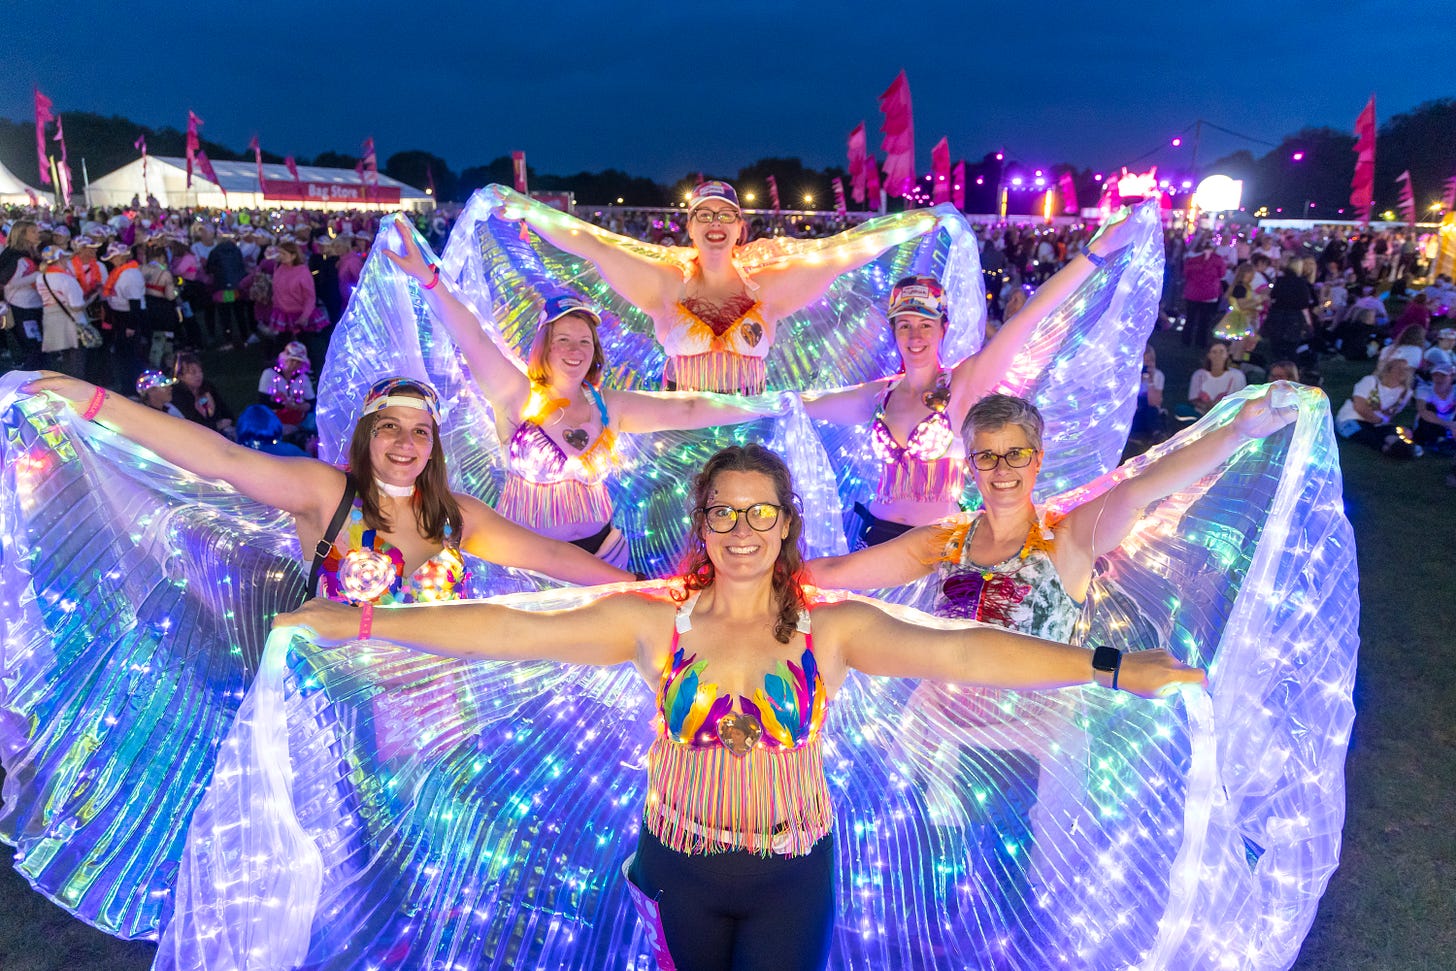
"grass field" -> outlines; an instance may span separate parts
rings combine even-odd
[[[1342,447],[1346,505],[1358,540],[1362,613],[1356,724],[1347,765],[1348,806],[1341,866],[1333,877],[1295,967],[1301,971],[1445,971],[1456,966],[1456,822],[1449,800],[1456,787],[1456,637],[1447,625],[1456,622],[1456,558],[1447,555],[1456,537],[1456,490],[1443,485],[1450,460],[1430,458],[1398,464],[1362,447]],[[35,893],[9,866],[9,848],[0,848],[0,971],[139,971],[150,966],[152,945],[117,941],[81,924]],[[209,361],[210,374],[228,399],[240,405],[252,400],[263,357],[252,350],[236,354],[227,375]],[[1196,363],[1170,333],[1155,338],[1171,402],[1181,394]],[[1336,408],[1369,367],[1333,360],[1325,363],[1325,386]]]

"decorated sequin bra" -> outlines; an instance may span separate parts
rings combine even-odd
[[[826,712],[826,691],[814,654],[808,611],[801,613],[797,628],[806,641],[798,663],[783,659],[751,697],[720,694],[716,683],[707,680],[709,663],[679,647],[680,634],[692,629],[691,614],[697,600],[696,594],[678,610],[669,659],[662,673],[657,692],[656,738],[648,754],[647,828],[664,844],[682,853],[703,853],[742,848],[760,854],[803,855],[831,828],[832,812],[823,767],[821,732]]]
[[[346,539],[344,552],[337,541],[324,559],[317,594],[339,602],[372,602],[378,605],[424,603],[459,599],[467,574],[462,557],[447,525],[445,546],[406,578],[403,553],[364,523],[361,498],[355,497],[344,531]]]
[[[943,371],[936,388],[924,396],[924,402],[931,412],[913,428],[906,444],[901,445],[895,438],[884,419],[886,406],[894,388],[887,389],[880,398],[871,427],[871,438],[874,454],[881,464],[879,481],[875,498],[882,502],[906,500],[921,502],[947,502],[958,503],[964,490],[967,472],[963,445],[946,412],[950,401],[949,375]]]
[[[582,386],[599,413],[602,430],[595,441],[588,443],[584,430],[567,432],[567,444],[582,451],[571,456],[540,426],[544,420],[567,405],[566,399],[552,399],[546,386],[533,385],[525,415],[507,444],[507,477],[496,511],[510,519],[534,529],[564,523],[606,523],[612,520],[613,508],[605,481],[615,461],[616,433],[611,429],[606,404],[599,390],[589,385]],[[580,433],[579,442],[571,436]]]
[[[673,306],[675,318],[661,336],[662,347],[670,359],[664,376],[676,389],[728,393],[759,394],[766,388],[765,358],[771,347],[767,326],[761,315],[761,304],[746,294],[722,307],[686,297]]]

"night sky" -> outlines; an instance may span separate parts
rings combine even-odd
[[[443,0],[421,3],[194,2],[144,7],[76,1],[38,8],[25,27],[7,27],[7,69],[0,73],[0,116],[29,118],[33,85],[52,97],[60,114],[79,109],[182,129],[189,107],[205,120],[204,135],[241,151],[255,131],[268,151],[307,157],[329,149],[355,155],[364,136],[375,136],[381,162],[394,152],[417,147],[441,155],[457,170],[520,149],[540,171],[562,174],[613,167],[666,181],[700,170],[727,175],[761,156],[799,156],[812,166],[844,164],[846,134],[863,119],[878,147],[878,96],[905,67],[914,99],[918,168],[929,170],[931,144],[948,135],[953,156],[974,159],[1003,147],[1019,162],[1110,168],[1135,160],[1176,168],[1192,147],[1171,148],[1171,137],[1201,118],[1272,144],[1308,124],[1348,130],[1373,91],[1382,121],[1432,98],[1456,96],[1456,60],[1449,52],[1450,29],[1429,4],[1400,0],[1167,4],[933,2],[901,4],[852,0],[821,4],[759,0],[716,5],[551,0],[506,4]],[[1269,146],[1205,130],[1198,157],[1203,164],[1241,147],[1262,155]]]

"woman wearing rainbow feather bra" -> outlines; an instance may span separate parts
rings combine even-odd
[[[544,535],[569,541],[615,565],[626,566],[630,544],[615,525],[607,481],[616,460],[617,434],[697,429],[740,422],[769,414],[775,409],[755,410],[742,399],[687,393],[670,394],[600,388],[607,362],[597,331],[601,318],[594,308],[571,293],[548,298],[524,365],[486,334],[470,309],[455,296],[438,263],[425,255],[422,242],[405,220],[397,220],[403,253],[381,250],[401,271],[419,283],[426,303],[461,351],[478,388],[490,402],[504,450],[506,478],[496,511]]]
[[[743,967],[812,971],[826,967],[834,918],[834,836],[821,730],[830,702],[852,669],[889,677],[929,677],[1007,687],[1048,688],[1094,680],[1093,651],[982,627],[955,631],[925,629],[896,619],[861,601],[811,606],[801,584],[800,529],[787,468],[772,452],[753,446],[726,449],[709,461],[696,480],[692,530],[683,566],[685,589],[673,597],[631,592],[606,595],[585,606],[536,616],[494,604],[453,604],[430,612],[383,610],[371,614],[374,636],[436,655],[507,660],[543,658],[582,666],[631,664],[657,695],[656,739],[647,758],[648,787],[641,836],[627,873],[662,967],[687,970]],[[1201,684],[1205,676],[1159,650],[1122,654],[1109,649],[1120,688],[1148,698],[1180,684]],[[320,644],[339,644],[367,634],[357,612],[316,600],[275,623],[310,628]]]
[[[934,230],[941,222],[940,212],[922,210],[885,218],[835,237],[815,258],[756,268],[744,258],[747,228],[735,189],[724,181],[705,181],[694,188],[687,202],[690,246],[649,254],[639,244],[535,202],[510,190],[498,188],[501,218],[522,220],[552,245],[591,262],[614,290],[651,319],[656,339],[669,358],[663,381],[671,389],[757,394],[767,387],[765,360],[773,346],[778,322],[822,297],[841,274],[872,261],[889,248]]]

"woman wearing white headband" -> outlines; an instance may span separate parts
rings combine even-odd
[[[435,391],[425,382],[401,376],[380,381],[370,389],[351,440],[346,471],[315,459],[272,456],[234,443],[201,426],[158,413],[77,380],[50,373],[26,386],[30,393],[47,392],[65,399],[88,419],[99,421],[177,466],[202,477],[226,482],[242,494],[293,516],[301,550],[315,552],[309,587],[312,593],[348,601],[398,603],[457,598],[465,573],[461,551],[500,565],[537,571],[568,582],[589,584],[629,580],[633,577],[566,543],[540,537],[502,517],[479,500],[449,491],[443,451],[437,449],[439,411]],[[385,588],[363,597],[348,577],[373,574],[378,567],[384,569]]]

